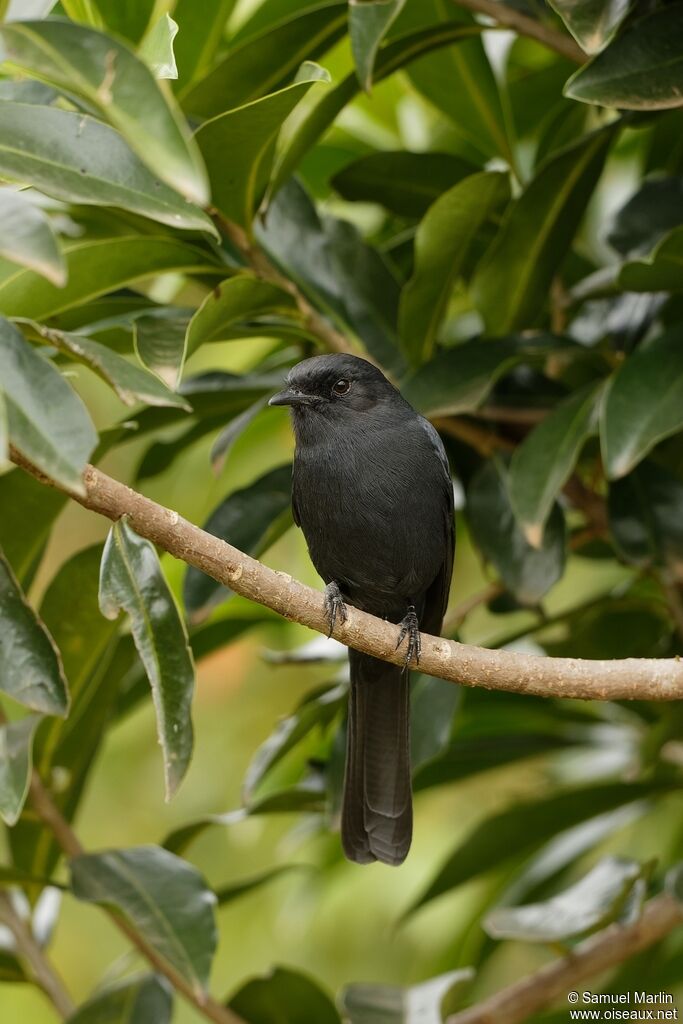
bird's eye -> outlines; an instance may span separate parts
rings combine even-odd
[[[345,379],[339,379],[333,386],[332,390],[335,395],[342,396],[347,394],[350,389],[351,385],[349,380]]]

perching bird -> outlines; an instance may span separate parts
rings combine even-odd
[[[346,619],[345,603],[397,623],[397,646],[406,643],[405,669],[350,649],[349,653],[351,680],[341,833],[346,857],[361,864],[377,860],[397,866],[406,858],[413,837],[409,735],[409,661],[419,661],[419,631],[438,635],[448,599],[454,552],[453,492],[446,454],[435,428],[416,412],[373,364],[349,354],[315,356],[296,365],[289,373],[284,390],[270,399],[270,405],[290,405],[296,442],[292,503],[295,522],[302,528],[313,563],[326,585],[326,606],[332,631],[336,618]]]

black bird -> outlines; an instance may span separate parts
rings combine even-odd
[[[446,454],[435,428],[415,411],[374,364],[349,354],[311,357],[291,369],[284,390],[269,400],[271,405],[291,405],[296,444],[292,502],[295,522],[302,528],[313,563],[326,585],[326,606],[332,632],[336,618],[346,619],[346,603],[398,624],[398,644],[407,643],[404,669],[350,649],[349,653],[351,681],[341,834],[346,857],[361,864],[377,860],[397,866],[406,858],[413,837],[409,737],[409,661],[419,661],[419,631],[439,634],[448,598],[454,554],[453,492]]]

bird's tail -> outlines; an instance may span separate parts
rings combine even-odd
[[[349,650],[351,683],[349,701],[348,734],[341,830],[342,843],[346,856],[352,861],[366,863],[378,860],[391,865],[400,865],[405,859],[412,842],[412,806],[409,737],[409,676],[407,671],[355,651]]]

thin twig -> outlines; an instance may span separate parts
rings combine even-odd
[[[0,920],[9,930],[13,937],[17,954],[24,962],[38,987],[42,990],[51,1002],[62,1019],[67,1019],[73,1014],[75,1006],[62,981],[34,937],[28,924],[17,912],[8,894],[0,890]]]
[[[477,14],[482,14],[492,19],[499,25],[510,29],[521,35],[534,39],[575,63],[584,64],[588,57],[571,36],[562,33],[549,26],[544,24],[497,0],[453,0],[457,5]]]
[[[211,208],[209,212],[215,222],[225,235],[229,238],[258,277],[279,287],[290,295],[294,299],[303,318],[303,326],[323,344],[325,348],[331,352],[353,352],[353,347],[347,338],[335,328],[314,308],[295,283],[279,271],[263,250],[254,243],[240,226],[229,220],[216,208]]]
[[[244,1020],[209,996],[198,993],[191,984],[150,946],[129,921],[107,907],[102,907],[113,922],[157,972],[166,977],[176,991],[180,993],[205,1017],[216,1024],[245,1024]],[[70,858],[78,857],[86,852],[69,823],[63,816],[34,769],[29,790],[29,800],[34,810],[43,823],[52,833],[63,852]]]
[[[519,1024],[533,1016],[569,991],[578,991],[583,981],[618,965],[659,941],[683,924],[683,905],[672,894],[663,894],[649,901],[645,906],[642,916],[634,923],[627,925],[614,924],[576,946],[569,955],[548,964],[535,973],[523,978],[472,1007],[448,1017],[447,1024]]]
[[[177,512],[163,507],[89,465],[83,475],[83,493],[76,494],[57,484],[15,451],[11,449],[11,460],[45,484],[64,491],[85,507],[115,521],[126,515],[133,529],[171,554],[202,571],[244,597],[265,606],[288,619],[327,635],[329,627],[322,593],[300,583],[285,573],[277,572],[183,519]],[[463,685],[557,698],[610,700],[630,699],[667,701],[683,698],[683,661],[676,659],[587,660],[529,655],[514,651],[489,650],[423,634],[419,668],[426,673]],[[404,653],[397,649],[397,626],[349,606],[346,622],[338,621],[331,635],[346,645],[390,663],[403,665]]]

